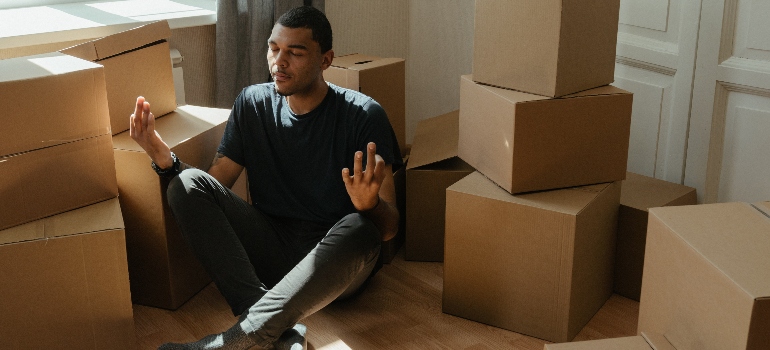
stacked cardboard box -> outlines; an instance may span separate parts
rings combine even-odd
[[[620,180],[625,179],[632,103],[632,93],[607,85],[613,81],[619,1],[593,0],[588,2],[517,0],[477,0],[476,5],[473,75],[461,76],[458,156],[478,171],[449,187],[446,194],[446,232],[444,252],[444,291],[443,310],[448,313],[551,341],[569,341],[578,333],[611,295],[617,219],[620,194]]]
[[[543,350],[676,350],[663,335],[655,333],[647,333],[643,332],[638,336],[617,338],[597,340],[555,344],[546,344]]]
[[[0,130],[0,246],[0,335],[4,347],[16,348],[131,349],[136,345],[128,281],[123,223],[117,198],[118,192],[107,110],[104,70],[100,65],[58,53],[0,60],[0,100],[7,101],[2,117],[4,125]]]
[[[371,97],[379,103],[385,111],[396,135],[402,156],[407,156],[405,109],[405,60],[400,58],[384,58],[359,54],[351,54],[334,58],[332,66],[323,72],[325,80],[338,86],[361,92]]]
[[[475,170],[457,156],[459,120],[459,111],[455,111],[419,122],[413,141],[407,172],[406,188],[407,194],[406,229],[405,256],[406,260],[425,261],[443,261],[444,251],[446,188],[473,172]]]
[[[230,110],[189,106],[177,107],[167,38],[171,35],[166,21],[152,23],[62,50],[62,52],[97,62],[105,66],[107,97],[109,101],[114,148],[115,166],[117,170],[117,185],[126,226],[126,238],[132,297],[134,303],[171,309],[176,309],[211,281],[181,235],[165,199],[168,182],[160,179],[150,167],[150,158],[131,138],[128,132],[130,115],[134,110],[137,96],[144,96],[150,103],[156,119],[156,129],[182,161],[205,171],[214,157]],[[248,200],[245,171],[232,190]]]
[[[655,207],[686,205],[693,205],[697,203],[696,190],[693,188],[629,172],[621,186],[621,196],[618,223],[616,257],[614,279],[614,291],[620,295],[638,301],[640,297],[644,260],[648,215],[648,209]]]
[[[755,349],[770,349],[770,241],[770,202],[752,204],[744,203],[727,203],[657,208],[650,209],[638,327],[638,331],[662,333],[678,350]]]

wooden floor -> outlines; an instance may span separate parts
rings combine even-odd
[[[322,350],[343,349],[525,349],[542,350],[545,341],[441,313],[442,263],[403,261],[403,250],[391,263],[384,266],[372,281],[365,293],[350,301],[334,303],[302,321],[308,326],[308,349]],[[212,283],[178,310],[172,311],[134,305],[134,316],[139,349],[156,349],[158,345],[170,341],[193,341],[209,334],[223,331],[236,322],[223,298]],[[614,294],[577,337],[574,341],[635,335],[639,303]]]

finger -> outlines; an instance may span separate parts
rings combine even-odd
[[[355,154],[354,165],[354,175],[353,173],[354,180],[360,180],[362,176],[362,160],[363,152],[359,151],[358,150]]]
[[[135,120],[135,114],[131,114],[130,118],[129,119],[129,134],[133,139],[136,135],[135,132],[136,130],[134,126]]]
[[[139,116],[143,111],[143,105],[145,101],[145,99],[143,96],[139,96],[138,98],[137,96],[137,101],[135,107],[134,115]]]
[[[352,183],[352,180],[349,173],[349,169],[347,168],[343,168],[342,171],[342,175],[343,181],[347,187],[349,185]]]
[[[367,157],[366,170],[364,174],[364,181],[371,181],[373,175],[376,162],[375,156],[376,152],[376,144],[370,141],[367,145]]]
[[[143,105],[143,115],[141,120],[141,124],[142,130],[143,132],[147,130],[149,120],[150,112],[150,103],[145,101]]]
[[[373,177],[374,181],[378,184],[382,184],[383,180],[384,182],[386,165],[384,160],[379,154],[375,155],[376,163],[375,168],[373,171]]]
[[[155,119],[154,114],[150,112],[147,116],[146,114],[147,122],[147,127],[145,131],[146,132],[152,134],[156,133],[155,132]]]

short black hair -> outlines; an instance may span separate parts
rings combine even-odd
[[[332,49],[333,38],[331,25],[323,12],[311,6],[301,6],[290,10],[285,13],[278,19],[277,23],[285,27],[292,28],[309,28],[312,32],[312,39],[319,44],[322,52],[324,53]]]

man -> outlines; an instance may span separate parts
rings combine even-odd
[[[154,129],[154,120],[149,103],[139,96],[131,121],[130,135],[146,150],[158,175],[172,178],[166,195],[183,234],[240,321],[222,334],[211,335],[191,344],[164,344],[162,349],[258,349],[291,345],[298,337],[304,343],[304,326],[294,324],[335,300],[346,297],[357,291],[373,271],[382,241],[391,239],[399,229],[392,170],[402,165],[395,135],[381,106],[366,95],[325,83],[322,72],[331,65],[333,58],[331,26],[323,13],[311,7],[299,7],[281,16],[270,34],[267,58],[273,82],[246,87],[235,102],[216,156],[207,173],[189,167],[176,158]],[[253,205],[249,205],[229,190],[245,167],[247,171]]]

